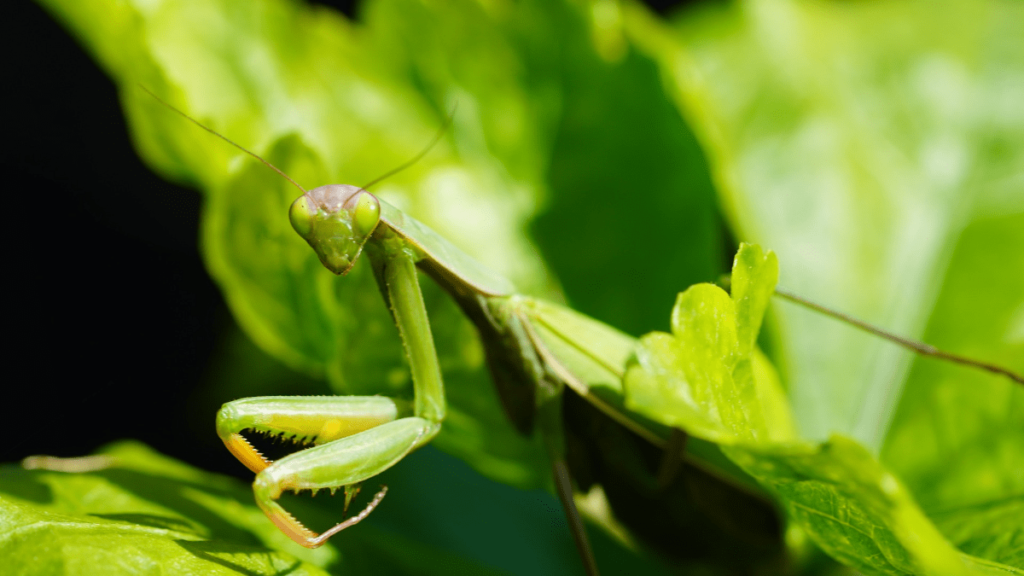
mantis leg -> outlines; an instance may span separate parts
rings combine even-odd
[[[237,459],[254,472],[259,473],[272,464],[249,443],[241,433],[246,430],[277,436],[285,436],[304,444],[323,444],[364,431],[397,419],[398,409],[394,401],[385,397],[300,397],[276,396],[243,399],[225,404],[217,415],[217,432],[227,448]]]
[[[576,508],[571,476],[566,459],[565,433],[563,428],[562,409],[562,399],[565,387],[558,386],[556,390],[551,391],[538,407],[538,420],[551,463],[554,484],[571,532],[587,576],[597,576],[599,573],[581,516]]]
[[[290,455],[276,462],[258,474],[253,485],[257,503],[272,522],[294,541],[308,548],[315,548],[321,545],[331,536],[363,519],[379,502],[385,491],[380,492],[368,508],[358,515],[336,525],[322,534],[317,534],[306,528],[276,501],[285,490],[307,490],[332,489],[361,482],[382,472],[396,463],[413,450],[430,440],[439,429],[439,424],[415,417],[408,417],[384,424],[360,433]]]
[[[257,475],[253,486],[257,503],[272,522],[294,541],[308,548],[318,547],[334,534],[362,520],[380,501],[384,494],[383,489],[363,512],[338,524],[319,535],[306,528],[276,501],[284,491],[333,489],[361,482],[382,472],[434,437],[439,430],[445,411],[443,383],[413,258],[402,249],[373,263],[401,336],[413,377],[415,398],[412,417],[398,418],[399,411],[394,401],[385,397],[270,397],[246,399],[226,404],[218,415],[218,433],[230,451]],[[317,445],[273,462],[263,457],[241,434],[246,430],[282,434]]]

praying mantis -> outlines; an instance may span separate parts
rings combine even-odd
[[[446,414],[444,386],[418,276],[419,269],[445,290],[475,326],[484,345],[486,360],[506,414],[523,434],[537,429],[543,437],[556,488],[588,573],[598,573],[574,502],[563,422],[563,391],[567,387],[608,418],[659,449],[670,445],[671,430],[633,415],[624,407],[622,379],[637,340],[617,330],[560,305],[516,293],[510,282],[487,269],[420,222],[362,188],[348,185],[325,185],[308,191],[267,161],[212,130],[143,88],[146,92],[193,123],[255,157],[293,184],[302,194],[291,206],[288,216],[293,228],[313,249],[324,266],[337,275],[346,275],[364,252],[368,256],[377,284],[398,328],[412,377],[415,398],[411,407],[384,396],[292,397],[278,396],[241,399],[225,404],[216,416],[216,431],[228,450],[256,475],[253,487],[257,503],[271,521],[294,542],[311,549],[320,546],[337,533],[363,520],[384,498],[386,487],[376,494],[363,511],[318,534],[308,529],[277,501],[283,492],[346,489],[376,476],[431,440],[439,431]],[[307,447],[274,462],[264,457],[244,435],[251,432],[291,437]],[[771,506],[757,489],[728,478],[723,480],[741,495],[765,508]],[[675,444],[673,455],[677,460],[684,446]],[[711,476],[724,474],[710,466],[704,467]]]
[[[383,499],[387,488],[380,490],[363,511],[318,534],[307,528],[278,502],[284,491],[349,489],[379,474],[431,440],[441,428],[446,412],[443,379],[419,282],[420,271],[445,290],[474,325],[483,344],[487,363],[506,414],[521,432],[540,431],[550,461],[554,483],[588,573],[598,573],[574,502],[564,416],[566,398],[582,398],[591,409],[666,453],[667,482],[671,482],[671,467],[682,455],[746,503],[763,510],[764,524],[772,524],[772,504],[758,491],[683,450],[685,435],[630,412],[624,403],[623,377],[637,340],[613,328],[560,305],[516,293],[509,282],[478,263],[429,228],[363,188],[347,185],[326,185],[308,191],[268,162],[164,103],[187,118],[258,159],[302,191],[287,213],[294,231],[306,241],[326,268],[338,275],[346,275],[365,251],[382,295],[397,326],[412,376],[414,400],[411,406],[383,396],[249,398],[226,403],[217,416],[217,432],[227,449],[256,475],[253,487],[258,506],[283,533],[303,547],[317,548],[334,535],[366,518]],[[290,436],[308,447],[274,462],[264,457],[244,435],[249,432]]]

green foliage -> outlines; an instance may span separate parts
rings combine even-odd
[[[662,62],[673,95],[701,138],[731,222],[742,236],[772,246],[786,264],[783,280],[787,288],[900,333],[1024,371],[1024,266],[1019,247],[1024,244],[1024,204],[1020,176],[1024,115],[1014,103],[1024,98],[1019,78],[1024,68],[1024,38],[1016,31],[1024,17],[1020,3],[951,1],[945,2],[843,3],[811,2],[741,2],[681,14],[669,28],[638,10],[626,15],[629,37]],[[946,537],[966,551],[1020,569],[1018,534],[1024,517],[1002,516],[996,540],[977,523],[948,523],[942,518],[968,516],[992,503],[1012,501],[1024,492],[1024,389],[1000,379],[929,359],[915,359],[906,352],[787,303],[773,310],[778,323],[771,340],[788,389],[796,426],[805,438],[822,440],[835,431],[857,438],[903,481]]]
[[[759,246],[743,245],[737,255],[733,275],[733,298],[715,285],[697,284],[680,294],[672,313],[672,334],[652,333],[643,337],[637,349],[637,363],[630,367],[624,380],[629,408],[664,424],[680,428],[697,437],[725,445],[771,439],[781,441],[791,438],[793,433],[784,394],[776,379],[767,377],[771,368],[755,370],[753,364],[766,361],[754,357],[754,342],[778,274],[778,263],[773,253],[764,254]]]
[[[1024,530],[1019,519],[1024,515],[1024,498],[1017,496],[998,501],[971,506],[965,506],[948,512],[935,514],[934,518],[941,531],[956,545],[965,552],[1009,566],[1019,567],[1024,565]]]
[[[1024,71],[1024,37],[1019,32],[1024,6],[1015,2],[962,0],[848,3],[811,0],[771,2],[748,1],[716,4],[681,14],[667,25],[640,10],[627,11],[625,29],[639,48],[661,62],[670,91],[702,141],[726,213],[740,238],[771,247],[786,265],[781,282],[787,289],[909,337],[939,336],[926,330],[953,269],[951,259],[966,231],[1024,213],[1019,167],[1024,163],[1024,108],[1014,104],[1024,99],[1024,88],[1017,80]],[[824,439],[834,430],[850,435],[876,452],[884,444],[915,363],[911,354],[817,314],[787,303],[777,307],[778,361],[789,390],[798,427],[807,437]],[[1024,368],[1024,340],[1010,335],[1024,320],[1017,311],[1024,302],[1024,291],[1000,301],[1009,315],[984,326],[1004,344],[977,348],[981,356]],[[1014,265],[1024,233],[1018,230],[984,246],[994,256],[985,272],[1017,287],[1024,269]],[[979,301],[1005,289],[991,281],[970,296]]]
[[[47,3],[75,29],[112,75],[123,84],[124,103],[142,154],[162,173],[197,183],[207,194],[203,233],[207,263],[241,325],[262,347],[295,368],[328,378],[338,393],[407,395],[411,392],[397,334],[364,263],[343,279],[329,274],[281,216],[299,192],[252,160],[239,161],[240,152],[196,129],[137,88],[137,82],[163,95],[188,113],[258,153],[308,187],[335,182],[366,182],[409,159],[429,141],[454,103],[460,107],[452,132],[424,161],[379,186],[376,191],[524,286],[543,287],[545,271],[526,241],[523,228],[543,184],[539,173],[545,147],[537,134],[544,124],[522,120],[546,117],[547,99],[533,97],[518,77],[496,78],[489,66],[496,62],[527,69],[525,48],[515,29],[528,14],[509,20],[491,18],[479,8],[429,9],[415,3],[377,4],[366,14],[368,25],[357,29],[332,13],[282,1],[256,3],[225,1],[201,4],[167,3],[156,8],[98,1],[83,11],[81,3]],[[436,442],[492,477],[524,487],[545,485],[547,474],[539,444],[520,437],[504,419],[495,394],[481,384],[487,377],[475,332],[454,305],[431,284],[425,287],[451,405],[447,426]],[[447,68],[450,53],[472,53],[488,67]],[[117,50],[107,44],[112,36],[120,39]],[[481,221],[501,224],[475,230]],[[558,13],[541,21],[556,25]]]
[[[364,264],[344,279],[331,276],[287,223],[287,208],[298,192],[255,162],[161,107],[137,88],[139,82],[208,125],[270,160],[305,186],[367,182],[416,154],[457,102],[454,128],[425,160],[374,189],[528,292],[558,298],[556,279],[575,308],[637,335],[659,327],[678,288],[717,276],[723,256],[711,180],[736,236],[770,246],[781,256],[785,287],[911,337],[1024,371],[1024,207],[1019,166],[1024,165],[1024,35],[1021,3],[966,0],[839,3],[817,0],[716,4],[663,21],[628,1],[423,4],[414,0],[367,1],[359,23],[289,0],[186,2],[39,0],[80,39],[118,85],[135,142],[154,170],[204,190],[203,245],[208,266],[249,338],[290,366],[329,380],[337,394],[409,394],[395,330]],[[678,296],[668,332],[644,336],[626,380],[629,407],[656,421],[722,445],[725,454],[773,493],[791,521],[786,538],[798,560],[808,539],[839,561],[868,574],[1018,573],[1024,569],[1024,387],[908,353],[789,304],[768,308],[767,335],[758,336],[778,274],[775,255],[744,245],[734,263],[731,296],[713,285],[696,285]],[[0,545],[5,559],[43,558],[39,571],[88,572],[88,565],[121,566],[126,574],[152,565],[177,572],[316,573],[322,571],[418,572],[455,561],[410,542],[394,547],[368,528],[311,554],[292,546],[254,509],[247,489],[131,447],[120,447],[118,468],[84,475],[5,469],[0,481]],[[544,486],[548,474],[539,444],[514,433],[489,385],[476,333],[445,295],[423,283],[452,406],[437,444],[492,478],[521,487]]]
[[[924,509],[943,515],[989,503],[1020,498],[1024,491],[1024,387],[1006,385],[1006,381],[977,372],[932,361],[915,361],[902,400],[894,416],[893,425],[880,456],[909,484]],[[960,238],[932,318],[925,333],[925,340],[947,350],[955,350],[978,357],[995,359],[1021,372],[1024,368],[1024,250],[1024,213],[982,219],[966,228]],[[1011,547],[989,558],[1013,553]],[[1013,533],[1012,526],[1003,525],[1005,534]],[[1024,525],[1019,519],[1015,530],[1020,531]],[[1015,566],[1024,567],[1018,559]]]
[[[831,556],[858,570],[881,574],[978,574],[997,567],[983,560],[959,554],[916,504],[909,490],[858,442],[838,434],[822,444],[794,439],[780,387],[757,387],[751,366],[756,335],[779,272],[774,253],[763,254],[758,246],[743,245],[737,256],[732,279],[732,298],[715,285],[696,285],[681,294],[672,313],[672,334],[653,333],[640,340],[636,361],[625,377],[627,405],[655,421],[682,429],[696,437],[722,444],[724,453],[778,497],[795,529],[804,533]],[[1019,504],[1012,501],[993,507],[985,506],[985,511],[1000,529],[994,533],[987,522],[970,523],[976,514],[954,515],[943,524],[953,537],[991,560],[1013,559],[1023,521],[1012,514]],[[1011,561],[997,570],[1016,573]]]
[[[295,368],[327,377],[337,393],[408,395],[410,387],[395,331],[364,264],[343,280],[328,274],[281,217],[298,192],[262,167],[168,111],[136,87],[141,83],[216,130],[267,158],[305,186],[366,182],[411,158],[432,136],[449,110],[458,107],[451,133],[423,161],[378,186],[375,191],[512,280],[524,292],[558,296],[525,230],[533,216],[541,250],[556,262],[574,265],[563,277],[570,299],[582,301],[584,310],[639,334],[656,325],[678,287],[718,274],[716,216],[711,188],[694,140],[663,93],[653,60],[626,51],[620,35],[599,40],[585,8],[545,2],[527,3],[513,10],[490,10],[468,3],[432,7],[408,0],[368,3],[358,26],[328,11],[310,9],[296,2],[121,3],[98,0],[86,3],[49,0],[41,2],[72,29],[121,87],[124,105],[141,155],[164,175],[197,184],[207,195],[203,229],[206,261],[240,324],[261,347]],[[548,475],[539,444],[520,438],[507,423],[489,386],[476,333],[449,299],[432,285],[424,286],[452,407],[445,428],[435,442],[490,477],[523,487],[544,486]],[[586,279],[592,270],[580,254],[593,254],[623,270],[657,276],[638,294],[626,274],[604,281],[597,290]],[[679,212],[691,220],[669,267],[656,252],[638,258],[628,240],[679,242]],[[649,205],[623,201],[623,186],[641,176],[650,181]],[[573,218],[582,192],[594,208],[586,218]],[[647,161],[634,175],[631,158],[614,159],[624,149]],[[606,219],[606,233],[588,240],[584,229]],[[636,127],[656,126],[663,136],[654,141]],[[609,117],[622,118],[614,127],[601,125]],[[686,170],[679,170],[677,158],[689,158]]]
[[[293,543],[269,522],[253,501],[250,487],[236,480],[196,470],[135,443],[122,443],[101,451],[108,460],[100,470],[74,473],[22,469],[10,464],[0,469],[0,526],[17,528],[0,530],[0,553],[7,567],[17,567],[17,574],[32,575],[67,574],[137,574],[151,571],[176,574],[321,575],[343,572],[364,572],[378,574],[447,574],[451,573],[484,574],[494,573],[447,554],[372,528],[360,530],[358,535],[333,545],[310,551]],[[300,514],[325,525],[334,520],[321,509],[299,502]]]

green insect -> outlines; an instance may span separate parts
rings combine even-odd
[[[275,525],[299,545],[316,549],[332,536],[364,519],[382,501],[387,489],[380,490],[362,512],[319,534],[312,532],[277,502],[283,491],[347,489],[379,474],[436,436],[445,418],[446,405],[443,380],[419,283],[417,268],[441,285],[478,329],[492,377],[507,415],[523,434],[539,429],[550,459],[554,482],[588,573],[598,572],[573,497],[562,418],[563,391],[566,386],[610,418],[657,447],[666,448],[673,431],[634,416],[624,407],[622,379],[636,343],[635,338],[562,306],[516,293],[510,282],[484,267],[432,230],[360,187],[330,184],[308,191],[267,161],[212,130],[150,93],[154,98],[191,121],[263,162],[304,192],[290,207],[288,216],[295,231],[308,242],[326,268],[339,275],[347,274],[364,251],[368,256],[379,287],[399,330],[412,377],[415,398],[410,410],[388,397],[259,397],[227,402],[217,415],[217,432],[230,452],[257,475],[253,485],[257,503]],[[273,462],[263,456],[242,434],[247,431],[289,436],[311,446]],[[676,460],[683,446],[676,446]]]
[[[306,547],[318,547],[332,535],[364,518],[383,498],[382,490],[362,513],[318,535],[306,529],[276,502],[284,490],[336,489],[362,482],[380,473],[432,439],[440,430],[446,410],[443,380],[420,287],[417,268],[443,287],[474,323],[484,344],[487,360],[507,414],[523,433],[538,427],[545,440],[555,480],[570,517],[575,517],[561,422],[562,391],[565,386],[656,443],[663,444],[668,431],[651,430],[636,423],[622,405],[622,377],[635,340],[614,329],[555,304],[516,294],[509,282],[486,269],[430,229],[362,188],[346,185],[329,185],[304,192],[292,205],[288,215],[294,230],[308,242],[326,268],[339,275],[347,274],[363,252],[369,257],[377,283],[398,327],[412,375],[415,399],[410,413],[405,413],[394,400],[382,396],[322,398],[276,397],[244,399],[226,404],[217,416],[217,430],[228,449],[257,475],[254,486],[257,502],[271,520],[295,541]],[[298,436],[316,445],[272,463],[261,456],[241,434],[246,430]]]
[[[449,294],[477,328],[493,380],[506,413],[520,432],[540,431],[547,449],[555,485],[587,572],[598,573],[574,500],[567,447],[563,402],[584,400],[591,416],[621,429],[665,454],[656,482],[665,487],[684,462],[696,469],[690,481],[712,486],[721,508],[743,510],[730,523],[754,523],[753,531],[768,534],[769,549],[782,546],[776,510],[768,498],[736,476],[694,456],[694,450],[685,450],[686,435],[629,412],[624,403],[623,376],[638,341],[618,330],[559,305],[516,293],[513,286],[422,224],[361,187],[331,184],[308,191],[271,164],[165,103],[196,124],[260,160],[303,191],[287,214],[295,231],[308,242],[326,268],[339,275],[346,275],[365,251],[378,285],[398,328],[412,376],[415,397],[411,407],[384,396],[246,398],[225,404],[217,416],[217,432],[230,452],[257,475],[253,485],[257,503],[272,522],[294,541],[307,548],[319,547],[332,536],[364,519],[382,501],[387,489],[380,490],[362,512],[317,535],[280,506],[279,498],[286,490],[347,490],[385,471],[437,435],[445,419],[446,405],[443,379],[417,274],[422,271]],[[903,339],[782,292],[778,293],[917,351],[1003,373],[1018,381],[1021,376]],[[242,435],[248,431],[291,436],[309,446],[272,463]]]

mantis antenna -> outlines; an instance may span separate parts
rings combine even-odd
[[[363,190],[367,190],[372,186],[412,166],[425,156],[440,140],[453,121],[454,116],[457,109],[457,101],[434,138],[423,150],[410,160],[394,169],[391,170],[371,181],[362,187]]]
[[[857,328],[890,341],[923,356],[929,356],[1004,376],[1020,384],[1024,384],[1024,377],[1004,367],[944,351],[925,343],[913,340],[900,336],[844,313],[805,299],[779,287],[774,291],[777,296],[847,323]]]
[[[209,133],[223,140],[229,144],[248,154],[279,174],[305,194],[306,190],[284,172],[271,163],[260,156],[203,124],[176,107],[165,101],[144,86],[139,84],[140,88],[160,103]],[[364,190],[410,167],[427,155],[430,151],[440,140],[452,123],[457,107],[457,102],[447,117],[436,135],[426,147],[410,160],[374,179],[361,188]]]
[[[944,351],[928,344],[903,337],[839,311],[796,295],[782,288],[776,287],[774,295],[848,324],[861,330],[879,337],[923,356],[927,356],[986,371],[1006,377],[1019,384],[1024,384],[1024,376],[1004,367]],[[731,279],[727,277],[721,277],[718,284],[726,289],[731,287]]]
[[[802,298],[782,289],[775,289],[775,295],[830,316],[925,356],[929,356],[987,371],[1004,376],[1020,384],[1024,384],[1024,377],[1006,368],[940,350],[930,345],[904,338],[840,312]],[[305,194],[306,190],[280,169],[258,155],[208,127],[159,97],[139,83],[140,88],[163,105],[201,128],[253,157],[279,174]],[[433,139],[425,148],[410,160],[374,179],[362,187],[364,190],[410,167],[423,158],[440,140],[452,123],[457,107],[457,102]],[[728,281],[722,282],[728,287]]]
[[[253,157],[276,172],[304,193],[308,192],[284,172],[260,156],[201,123],[176,107],[168,103],[149,90],[144,85],[139,84],[140,88],[159,102],[170,109],[204,130],[223,140]]]

